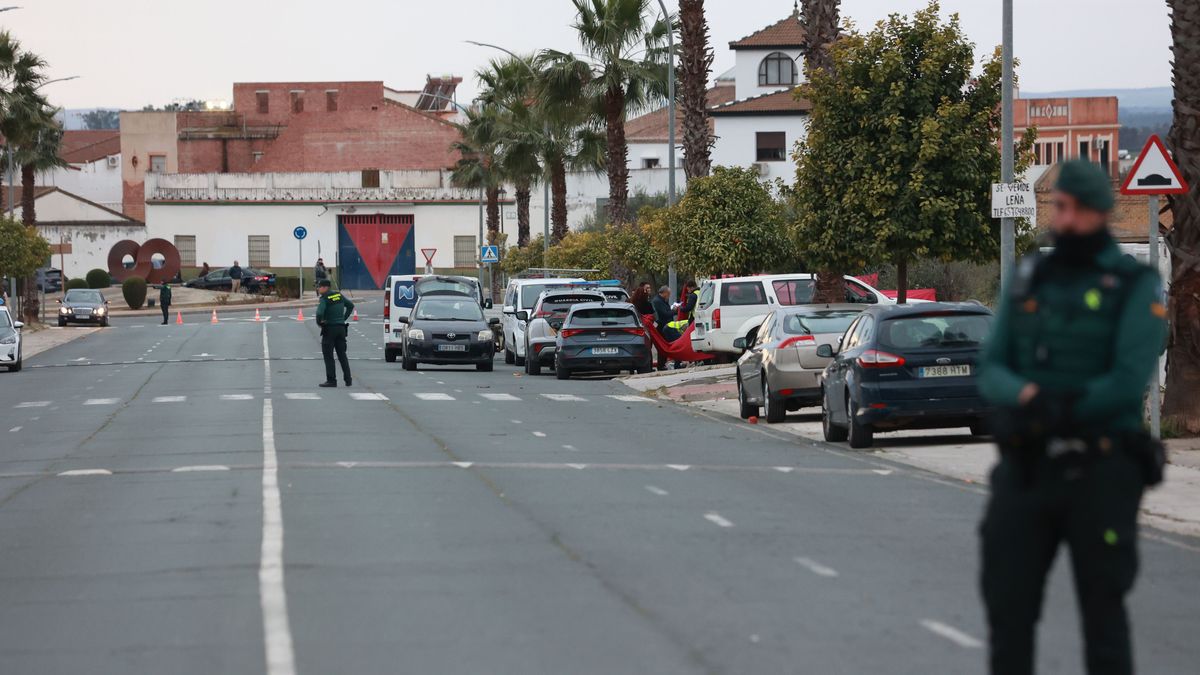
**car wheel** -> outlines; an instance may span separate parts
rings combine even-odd
[[[58,321],[58,327],[65,327],[67,324],[66,320],[60,318]]]
[[[653,362],[648,359],[643,365],[638,366],[634,371],[638,374],[647,374],[653,372]]]
[[[873,443],[873,429],[868,425],[858,422],[857,410],[857,406],[852,400],[848,400],[847,405],[847,409],[849,420],[848,438],[849,446],[856,449],[863,449],[871,447]]]
[[[402,359],[403,369],[407,371],[417,371],[417,365],[416,361],[409,358],[406,353]]]
[[[527,363],[526,370],[529,375],[534,376],[540,376],[542,368],[540,361],[536,358],[527,358],[526,363]],[[529,353],[527,347],[527,354]]]
[[[510,365],[515,364],[515,356],[513,352],[506,347],[504,351],[504,360],[505,364]]]
[[[826,399],[822,394],[821,405],[823,438],[828,442],[843,442],[847,440],[848,434],[848,428],[833,423]]]
[[[757,417],[759,413],[759,407],[746,402],[746,398],[742,380],[739,373],[736,379],[739,407],[739,412],[741,419],[748,419],[751,417]]]
[[[477,371],[484,372],[492,372],[494,368],[494,365],[492,361],[476,364]]]
[[[396,350],[392,349],[385,349],[385,361],[389,363],[394,363],[397,359],[397,355]]]
[[[109,327],[110,324],[108,319],[106,318],[100,323],[101,327],[105,328]]]
[[[786,409],[785,404],[781,398],[772,394],[765,372],[762,376],[763,392],[762,396],[764,411],[764,416],[769,424],[773,424],[783,422],[786,417]]]
[[[556,360],[555,375],[558,380],[566,380],[570,379],[570,372],[561,362]]]
[[[526,358],[521,356],[518,354],[514,354],[515,365],[523,367],[526,362]]]

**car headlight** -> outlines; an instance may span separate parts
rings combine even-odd
[[[107,311],[105,307],[100,307],[96,309],[96,314],[100,315],[104,315]]]
[[[410,329],[408,332],[408,339],[414,341],[422,341],[426,338],[422,329]]]
[[[0,337],[0,344],[9,345],[13,345],[17,343],[17,336],[14,332],[14,334],[3,336],[5,337]]]
[[[495,339],[492,330],[485,330],[478,333],[478,340],[487,342]]]
[[[68,307],[64,306],[60,308],[59,313],[65,315],[65,314],[69,314],[71,310]]]

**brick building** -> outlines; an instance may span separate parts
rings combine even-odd
[[[1080,97],[1074,98],[1018,99],[1014,103],[1014,121],[1015,139],[1019,142],[1026,128],[1037,128],[1037,139],[1034,145],[1034,179],[1049,166],[1071,159],[1083,158],[1101,164],[1115,182],[1119,175],[1117,152],[1119,141],[1118,99],[1114,97]]]

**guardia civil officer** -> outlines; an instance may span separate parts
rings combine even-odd
[[[1069,549],[1084,634],[1086,664],[1088,673],[1132,673],[1130,629],[1124,601],[1137,573],[1137,515],[1144,488],[1162,481],[1163,447],[1143,431],[1143,395],[1164,343],[1166,311],[1157,272],[1121,253],[1106,224],[1115,200],[1108,176],[1095,164],[1075,160],[1061,165],[1054,195],[1053,252],[1022,260],[1002,298],[994,330],[981,358],[980,387],[985,398],[1000,409],[993,424],[1001,457],[991,476],[991,495],[982,526],[982,589],[990,630],[990,663],[992,673],[1033,673],[1035,635],[1047,573],[1061,542]]]
[[[317,323],[321,328],[322,344],[322,352],[325,364],[326,379],[319,387],[337,387],[337,382],[334,355],[335,351],[340,364],[346,386],[352,386],[352,379],[347,356],[347,339],[348,327],[347,322],[354,309],[354,304],[339,292],[332,292],[329,279],[323,279],[317,283],[320,298],[315,315]]]

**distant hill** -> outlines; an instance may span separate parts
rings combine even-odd
[[[1129,109],[1157,109],[1170,110],[1173,97],[1173,91],[1171,87],[1154,87],[1150,88],[1122,89],[1087,89],[1046,92],[1034,92],[1020,91],[1020,97],[1025,98],[1083,97],[1096,96],[1116,96],[1119,100],[1119,104],[1122,110]]]

